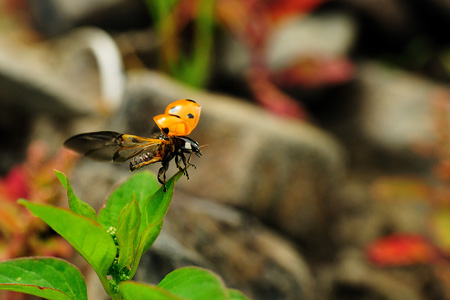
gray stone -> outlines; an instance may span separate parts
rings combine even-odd
[[[400,193],[392,193],[392,197],[380,195],[382,189],[386,190],[395,185],[394,181],[401,177],[396,178],[392,177],[384,177],[378,178],[378,181],[370,180],[365,181],[360,178],[353,177],[347,180],[343,188],[341,199],[335,207],[336,216],[335,223],[331,230],[331,236],[337,245],[341,248],[353,247],[363,249],[369,244],[383,236],[388,232],[408,234],[420,234],[426,236],[428,229],[427,222],[430,209],[429,199],[417,197],[421,195],[412,196],[415,191],[406,194],[408,198],[401,199]],[[382,181],[392,184],[382,186]],[[416,180],[416,187],[423,183]],[[402,189],[405,190],[412,187],[406,187],[403,184]]]
[[[194,265],[206,268],[215,272],[221,276],[229,287],[240,289],[253,299],[266,300],[279,299],[306,300],[315,299],[315,281],[307,264],[292,242],[271,230],[249,214],[219,203],[187,194],[179,189],[177,185],[171,205],[165,218],[162,232],[152,247],[142,258],[135,280],[156,284],[166,275],[177,268]],[[106,195],[121,182],[128,171],[121,171],[119,166],[87,162],[78,165],[71,177],[71,182],[77,196],[93,205],[98,210]]]
[[[303,56],[319,55],[325,57],[337,57],[347,55],[353,46],[356,36],[356,26],[354,21],[349,15],[344,13],[335,12],[326,14],[304,16],[286,21],[274,27],[268,35],[266,54],[267,62],[271,69],[276,70],[287,66]],[[243,44],[234,38],[228,35],[223,35],[224,41],[221,50],[221,58],[218,62],[219,68],[234,76],[242,77],[246,69],[248,69],[250,62],[248,51]]]
[[[433,0],[431,1],[436,8],[442,10],[441,13],[443,12],[446,17],[450,16],[450,4],[448,1],[442,0]]]
[[[218,273],[224,280],[227,286],[239,289],[253,299],[266,300],[278,299],[293,300],[314,299],[314,281],[308,267],[301,256],[295,249],[291,243],[265,227],[255,219],[246,214],[229,207],[213,202],[208,199],[201,199],[177,192],[166,217],[162,234],[148,253],[144,258],[136,279],[157,282],[164,276],[175,268],[191,265],[195,265],[207,268]]]
[[[66,0],[42,0],[36,1],[32,0],[28,0],[29,9],[34,21],[35,26],[43,33],[49,36],[57,35],[68,31],[82,24],[88,24],[105,23],[107,18],[110,23],[115,21],[125,23],[129,20],[137,17],[142,9],[143,3],[138,0],[97,0],[93,1],[85,0],[70,1]]]
[[[55,74],[52,66],[51,53],[41,48],[31,48],[12,43],[2,40],[0,50],[0,106],[15,107],[25,112],[33,114],[46,114],[55,116],[61,118],[73,117],[84,113],[76,103],[80,101],[69,84]]]
[[[0,154],[3,158],[0,164],[0,173],[4,174],[14,165],[23,161],[27,145],[30,139],[38,137],[45,138],[41,132],[36,135],[36,128],[43,128],[37,125],[44,123],[52,124],[46,128],[52,128],[53,132],[55,123],[68,125],[67,120],[73,117],[80,116],[92,110],[86,110],[85,101],[93,100],[87,95],[83,95],[76,84],[63,78],[55,65],[56,58],[58,54],[50,49],[47,44],[23,45],[5,35],[0,37],[0,129],[3,139],[9,141],[0,148]],[[57,140],[56,135],[52,134],[48,140],[50,145],[54,145]],[[44,119],[48,120],[41,123]]]
[[[318,272],[319,282],[324,284],[321,286],[328,292],[329,299],[355,299],[356,294],[358,299],[402,300],[445,299],[441,288],[436,285],[436,277],[431,266],[411,266],[407,268],[379,268],[369,265],[366,259],[361,251],[351,248],[340,253],[337,264],[331,268],[327,267]]]
[[[147,252],[142,256],[138,270],[134,279],[138,281],[154,284],[156,284],[162,280],[166,275],[176,269],[188,266],[197,266],[212,270],[215,265],[193,249],[191,244],[182,238],[178,239],[171,235],[169,228],[171,227],[170,222],[168,222],[166,217],[165,223],[161,232],[157,239],[148,252]]]
[[[96,28],[82,28],[68,34],[61,38],[46,42],[25,45],[6,37],[0,39],[0,106],[14,107],[31,114],[43,114],[65,120],[79,116],[97,113],[101,111],[108,113],[116,108],[121,99],[125,83],[120,53],[113,39],[105,32]]]
[[[360,103],[360,108],[358,120],[362,134],[368,141],[388,151],[408,153],[418,146],[431,143],[435,140],[434,127],[433,101],[443,90],[450,94],[450,89],[426,79],[397,69],[389,68],[380,64],[367,62],[360,65],[359,74],[360,92],[358,96]]]
[[[230,204],[249,210],[262,219],[275,224],[284,231],[298,238],[307,238],[321,233],[329,224],[330,202],[343,179],[344,173],[343,151],[334,139],[314,126],[303,122],[278,118],[250,104],[225,96],[208,93],[189,88],[159,74],[150,72],[140,72],[129,75],[130,84],[124,106],[115,120],[114,128],[122,128],[125,132],[147,136],[155,126],[152,116],[164,111],[165,106],[174,100],[182,98],[196,99],[202,106],[202,115],[198,126],[190,136],[204,146],[202,159],[194,158],[192,162],[198,167],[189,169],[190,180],[181,179],[177,186],[203,197]]]
[[[303,56],[319,55],[325,57],[335,57],[346,56],[350,51],[354,44],[357,30],[355,22],[350,15],[340,12],[303,16],[299,18],[295,18],[286,21],[275,27],[268,40],[267,57],[271,69],[279,69],[288,66],[293,63],[299,58]]]
[[[374,22],[373,26],[379,30],[381,30],[388,35],[400,35],[409,32],[412,28],[414,23],[414,19],[412,15],[409,11],[406,3],[399,0],[370,0],[366,1],[350,0],[343,0],[342,2],[349,6],[353,9],[365,15],[368,20]]]
[[[306,300],[315,299],[315,281],[307,264],[292,242],[268,228],[255,218],[248,214],[208,199],[203,199],[184,192],[177,187],[160,235],[152,247],[142,258],[135,280],[156,284],[166,275],[177,268],[194,265],[206,268],[215,272],[221,276],[229,287],[240,289],[253,299],[266,300],[279,299]],[[83,161],[71,175],[71,182],[77,196],[90,203],[98,210],[108,193],[125,179],[127,170],[114,165],[89,161]],[[102,294],[101,289],[95,288],[98,283],[91,283],[93,292]]]

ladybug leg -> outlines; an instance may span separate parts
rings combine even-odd
[[[179,152],[177,156],[176,157],[177,162],[177,166],[180,170],[185,169],[187,168],[188,164],[186,161],[186,160],[185,156],[183,152]],[[179,164],[179,160],[177,159],[181,158],[182,164],[183,162],[184,167],[183,167]]]
[[[166,164],[161,167],[158,172],[158,182],[163,185],[163,191],[166,192],[166,172],[168,168],[168,164]]]
[[[186,159],[183,153],[178,153],[180,154],[176,155],[175,160],[177,166],[180,171],[182,171],[185,176],[189,179],[189,175],[187,171],[187,167],[188,165],[186,161]],[[178,159],[181,159],[182,164],[183,162],[184,167],[180,164],[180,160]]]
[[[192,151],[190,154],[189,152],[189,155],[187,159],[187,165],[194,167],[195,170],[196,168],[196,166],[195,165],[190,163],[192,155]],[[186,160],[185,163],[186,165]]]
[[[184,169],[180,164],[180,158],[178,158],[182,156],[182,154],[177,154],[175,157],[175,162],[178,169],[184,173]]]

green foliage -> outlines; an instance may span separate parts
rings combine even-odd
[[[40,218],[65,239],[83,256],[96,272],[106,291],[114,300],[159,299],[183,299],[187,300],[214,299],[242,300],[247,298],[238,292],[226,289],[221,279],[215,273],[195,267],[183,268],[170,273],[156,286],[130,282],[135,273],[142,254],[149,249],[161,231],[163,221],[172,199],[175,182],[181,177],[182,173],[177,173],[166,182],[166,193],[158,184],[154,175],[148,172],[137,173],[113,192],[108,198],[105,206],[97,215],[93,208],[75,195],[67,178],[63,173],[56,171],[56,175],[67,192],[70,210],[60,208],[44,204],[33,203],[22,199],[18,202],[25,206],[36,216]],[[81,274],[74,266],[60,259],[40,257],[11,260],[0,263],[0,289],[21,292],[55,300],[87,299],[86,286]]]
[[[84,216],[90,219],[95,220],[97,219],[97,215],[94,209],[87,203],[79,199],[74,193],[71,186],[69,181],[66,176],[62,172],[55,170],[55,172],[59,180],[65,189],[66,189],[69,202],[69,206],[72,211],[82,216]]]
[[[135,174],[111,193],[111,194],[106,201],[105,207],[100,210],[98,216],[98,222],[103,225],[104,228],[117,227],[120,214],[123,208],[134,199],[138,203],[140,207],[146,199],[157,191],[159,187],[157,180],[150,172],[141,172]]]
[[[228,290],[229,294],[229,299],[232,300],[248,300],[248,298],[241,292],[237,290],[233,289],[230,289]]]
[[[28,197],[39,203],[54,203],[64,196],[64,189],[57,188],[58,180],[52,171],[56,167],[63,170],[70,170],[74,162],[73,157],[68,151],[58,151],[55,156],[51,157],[42,141],[34,141],[28,146],[26,160],[22,163],[11,168],[8,173],[0,177],[0,256],[1,260],[12,259],[24,256],[41,255],[45,253],[50,256],[69,257],[73,255],[73,250],[70,245],[39,220],[32,216],[27,209],[17,203],[17,198]]]
[[[203,269],[192,267],[187,268],[182,268],[174,271],[167,275],[158,285],[158,287],[162,288],[182,297],[188,299],[211,299],[220,300],[229,298],[228,293],[222,280],[215,274],[209,271]],[[192,289],[192,286],[201,286],[201,289]]]
[[[168,274],[157,286],[131,282],[125,282],[121,284],[121,291],[124,299],[146,299],[169,300],[201,300],[205,299],[224,300],[244,300],[248,299],[241,293],[234,290],[227,289],[219,276],[210,271],[195,267],[186,267],[174,271]]]
[[[185,298],[181,298],[173,294],[168,291],[153,285],[148,285],[143,283],[139,283],[127,281],[121,284],[120,287],[121,293],[124,299],[143,300],[151,299],[154,300],[186,300]]]
[[[49,205],[33,203],[23,200],[19,200],[20,203],[28,208],[34,215],[39,217],[51,227],[55,231],[63,237],[81,254],[97,273],[106,290],[108,290],[106,275],[107,270],[113,261],[116,253],[116,248],[113,241],[108,233],[99,224],[92,220],[71,211]]]
[[[36,257],[37,258],[23,258],[11,260],[0,263],[0,290],[7,290],[21,292],[38,296],[46,299],[63,300],[83,300],[87,299],[86,285],[80,271],[75,267],[69,263],[61,259]]]
[[[210,69],[213,44],[214,27],[215,23],[214,18],[214,7],[215,1],[205,0],[196,1],[191,13],[182,12],[184,16],[179,16],[180,10],[180,1],[176,0],[171,0],[157,1],[147,0],[146,2],[150,14],[155,22],[155,26],[161,41],[160,58],[160,62],[163,68],[176,78],[193,86],[200,87],[205,85]],[[193,44],[190,53],[185,53],[186,51],[182,44],[182,29],[187,25],[183,23],[186,18],[193,23]]]
[[[120,254],[118,258],[118,269],[120,270],[127,266],[131,266],[133,262],[133,258],[136,246],[136,244],[141,217],[140,214],[139,206],[135,200],[133,200],[125,206],[120,215],[119,218],[118,228],[116,234],[118,245],[120,250]]]

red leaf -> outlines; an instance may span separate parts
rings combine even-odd
[[[433,263],[437,258],[437,253],[433,246],[421,235],[411,234],[410,235],[394,234],[395,235],[388,236],[375,241],[367,247],[366,253],[369,260],[373,263],[380,266],[402,266],[418,264],[426,264]]]
[[[327,0],[273,0],[269,1],[268,5],[271,17],[275,22],[297,14],[305,13],[309,12],[315,8]]]
[[[10,170],[6,177],[0,180],[0,190],[8,200],[15,201],[19,198],[24,198],[28,197],[29,193],[29,187],[27,181],[27,175],[24,168],[20,167],[15,167]]]
[[[345,83],[354,77],[354,68],[352,64],[348,59],[339,57],[331,58],[312,56],[310,57],[302,57],[299,59],[292,65],[272,75],[276,84],[285,87],[297,86],[309,88],[319,87],[325,85]]]
[[[275,114],[306,120],[307,118],[307,114],[300,103],[296,101],[296,100],[285,94],[274,85],[268,78],[266,69],[262,68],[253,68],[249,74],[249,84],[256,100],[262,104],[267,109]]]

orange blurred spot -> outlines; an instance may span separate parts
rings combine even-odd
[[[407,235],[395,234],[390,236],[377,240],[368,246],[366,253],[369,261],[379,266],[402,266],[418,264],[429,264],[434,262],[437,258],[437,253],[433,246],[421,235]]]

